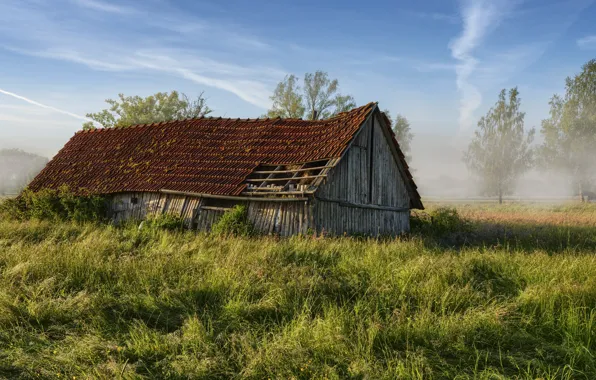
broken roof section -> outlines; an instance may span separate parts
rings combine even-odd
[[[65,185],[78,194],[108,194],[122,192],[155,192],[165,189],[176,191],[218,195],[286,195],[314,192],[327,173],[339,160],[360,128],[377,107],[375,103],[370,103],[327,120],[275,119],[239,119],[205,118],[165,122],[121,128],[100,129],[78,132],[48,164],[28,187],[34,191],[46,188],[56,188]],[[402,164],[405,170],[414,208],[421,199],[401,154]]]

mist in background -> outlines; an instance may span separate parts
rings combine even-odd
[[[412,169],[414,178],[422,197],[452,198],[457,199],[482,196],[479,182],[468,169],[463,159],[463,155],[470,141],[469,137],[457,136],[446,136],[417,133],[414,125],[413,130],[415,134],[412,143],[412,159],[410,165]],[[505,198],[560,198],[574,196],[575,192],[571,178],[565,174],[549,170],[533,169],[520,178],[512,195]]]
[[[47,158],[18,149],[0,149],[0,196],[5,195],[13,195],[17,194],[44,168],[48,161]]]

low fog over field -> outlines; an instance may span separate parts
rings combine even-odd
[[[48,162],[47,158],[34,154],[29,153],[16,149],[0,149],[0,195],[9,195],[16,194],[32,180],[35,176]]]
[[[415,181],[422,195],[428,197],[456,198],[477,197],[482,195],[478,181],[468,169],[463,159],[463,154],[469,143],[469,138],[416,134],[412,142],[412,159],[411,165]],[[534,169],[523,175],[517,183],[513,196],[525,198],[555,198],[575,195],[571,179],[563,173],[559,173]]]

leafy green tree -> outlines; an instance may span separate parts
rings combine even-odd
[[[554,94],[550,101],[550,117],[542,121],[542,127],[541,132],[545,140],[539,150],[539,157],[542,167],[561,171],[568,174],[572,181],[572,186],[576,188],[579,196],[583,199],[583,192],[592,184],[596,175],[596,58],[584,64],[581,72],[573,77],[566,78],[566,92],[564,98]]]
[[[303,103],[300,86],[297,84],[298,78],[293,75],[289,75],[284,78],[284,81],[280,82],[275,89],[274,94],[270,97],[273,102],[272,108],[268,112],[267,117],[273,118],[277,117],[286,118],[301,118],[304,114],[305,109]]]
[[[333,101],[333,105],[334,109],[333,113],[328,117],[334,116],[342,112],[346,112],[351,110],[357,107],[355,100],[352,95],[336,95]]]
[[[405,156],[408,163],[410,163],[411,159],[411,143],[414,136],[411,130],[410,124],[406,117],[400,114],[397,115],[394,121],[390,114],[388,110],[383,111],[390,121],[391,127],[399,144],[401,149]]]
[[[329,116],[328,110],[333,104],[333,95],[338,89],[338,79],[329,80],[328,74],[321,71],[318,71],[313,74],[311,73],[306,73],[304,77],[306,108],[311,120],[315,120],[319,118],[325,118]]]
[[[125,127],[137,124],[143,124],[190,118],[199,118],[211,113],[212,111],[207,105],[202,93],[194,100],[189,99],[185,94],[181,94],[176,91],[168,92],[159,92],[145,98],[138,96],[125,96],[119,93],[119,100],[107,99],[106,102],[110,107],[97,113],[89,113],[86,116],[105,128],[120,127]],[[94,128],[94,123],[90,121],[83,124],[83,129],[90,129]]]
[[[487,115],[481,118],[474,137],[465,153],[464,158],[470,170],[479,176],[483,185],[483,192],[488,195],[497,195],[501,204],[504,195],[509,194],[514,190],[515,182],[521,175],[532,167],[533,161],[533,151],[531,146],[535,133],[534,129],[524,130],[524,121],[525,113],[520,111],[521,102],[517,88],[513,88],[508,92],[504,89],[500,92],[498,100],[493,108],[488,111]]]
[[[322,71],[317,71],[314,73],[306,73],[304,77],[304,89],[297,85],[298,78],[293,75],[286,76],[283,81],[278,84],[271,98],[273,102],[272,108],[267,112],[267,117],[297,118],[301,118],[305,117],[311,120],[323,119],[332,117],[341,112],[345,112],[357,106],[352,95],[342,95],[338,93],[339,85],[337,79],[330,80],[327,73]]]

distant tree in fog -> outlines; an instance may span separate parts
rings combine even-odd
[[[191,118],[197,118],[205,116],[213,111],[207,105],[202,92],[196,99],[192,100],[186,95],[173,91],[169,93],[165,92],[159,92],[144,98],[139,96],[126,96],[119,94],[119,100],[107,99],[106,102],[110,107],[97,113],[89,113],[86,116],[105,128],[120,127],[125,127],[137,124],[145,124],[158,122]],[[83,124],[83,129],[94,129],[94,122],[87,122]]]
[[[0,152],[0,195],[15,194],[20,192],[43,168],[48,162],[47,158],[18,149],[2,149]]]
[[[298,77],[291,75],[286,76],[282,82],[278,83],[274,92],[270,99],[273,101],[272,108],[268,110],[266,117],[275,118],[275,117],[290,118],[306,118],[310,120],[326,119],[356,107],[356,103],[351,95],[341,95],[339,92],[339,83],[337,79],[329,80],[328,73],[321,71],[317,71],[314,73],[306,73],[304,76],[304,86],[303,88],[298,85]]]
[[[406,117],[402,116],[402,115],[398,113],[394,121],[389,112],[390,111],[386,110],[384,112],[390,121],[391,127],[394,133],[402,151],[406,157],[406,161],[410,164],[411,160],[411,143],[413,139],[414,135],[411,131],[410,124]]]
[[[524,121],[525,113],[520,111],[521,102],[517,88],[513,88],[508,92],[504,89],[500,92],[498,101],[478,123],[478,128],[475,133],[474,137],[464,155],[464,159],[470,170],[480,177],[483,187],[484,194],[498,197],[501,204],[503,196],[512,192],[516,181],[522,174],[531,168],[533,161],[533,152],[531,146],[535,133],[534,129],[524,131]]]
[[[561,170],[569,174],[580,197],[593,183],[596,172],[596,58],[584,64],[581,72],[573,77],[566,77],[566,92],[564,98],[554,94],[550,101],[550,117],[542,121],[542,131],[544,142],[539,150],[540,163],[547,168]]]

